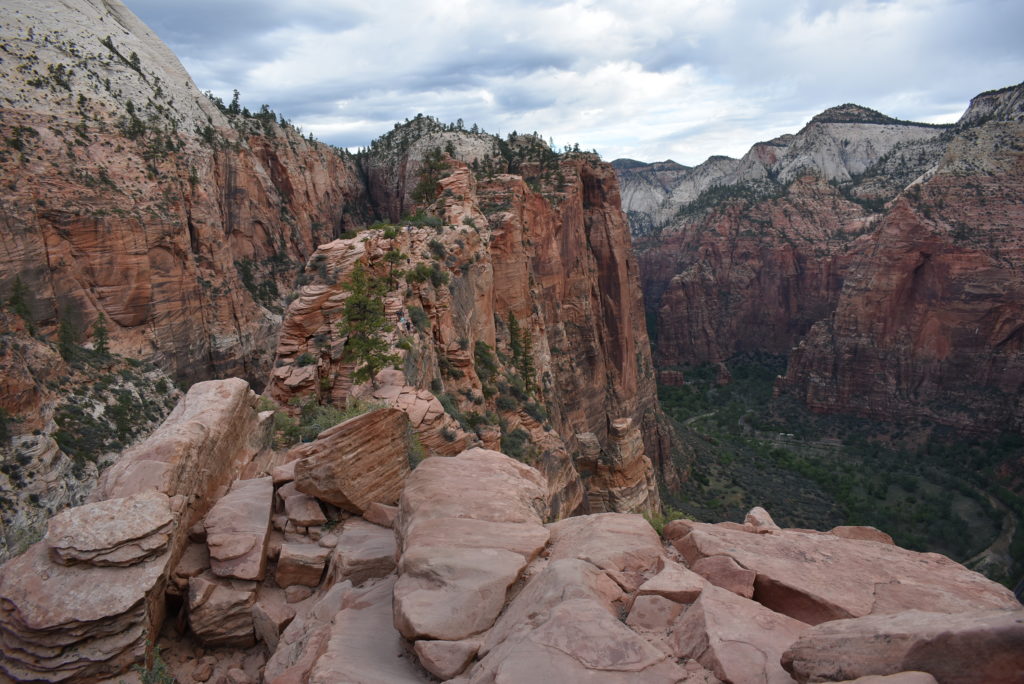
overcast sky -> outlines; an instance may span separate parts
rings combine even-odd
[[[645,161],[672,159],[691,166],[714,154],[742,155],[753,143],[798,130],[814,113],[851,101],[899,118],[933,122],[954,122],[974,94],[1024,81],[1024,3],[1020,0],[786,0],[601,0],[560,3],[537,0],[124,0],[128,5],[174,49],[201,89],[209,89],[228,100],[236,87],[250,110],[265,104],[322,140],[344,147],[358,148],[418,112],[449,122],[461,118],[494,133],[537,131],[560,147],[575,142],[608,158],[629,157]]]

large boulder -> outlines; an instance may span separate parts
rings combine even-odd
[[[148,644],[154,643],[166,609],[165,594],[171,575],[188,546],[188,530],[203,516],[215,499],[265,445],[254,394],[244,380],[230,379],[194,384],[164,423],[150,437],[127,450],[102,476],[88,505],[67,510],[54,521],[46,538],[0,568],[0,671],[15,679],[34,681],[89,681],[120,674],[144,657]]]
[[[535,470],[500,453],[473,448],[454,457],[434,457],[422,462],[409,478],[400,503],[397,525],[403,548],[395,591],[395,624],[406,639],[458,641],[489,628],[504,606],[507,589],[514,583],[527,563],[539,554],[548,538],[539,514],[546,509],[546,482]]]
[[[872,675],[888,675],[913,670],[927,672],[944,684],[979,684],[995,682],[1024,682],[1024,610],[975,612],[950,614],[913,610],[898,614],[870,616],[824,623],[808,631],[787,649],[782,657],[782,664],[798,682],[850,679]]]
[[[369,580],[382,578],[394,571],[396,564],[397,548],[395,536],[392,530],[354,518],[346,522],[334,548],[330,562],[329,579],[332,582],[350,581],[357,586]]]
[[[408,455],[409,445],[409,419],[403,411],[388,408],[376,410],[345,421],[324,431],[312,442],[295,447],[288,455],[289,460],[298,458],[295,464],[295,485],[297,490],[350,512],[360,514],[372,503],[394,504],[398,499],[410,470]]]
[[[49,521],[45,541],[54,559],[65,565],[81,563],[97,566],[125,566],[132,565],[160,554],[167,549],[175,522],[170,506],[170,499],[164,494],[151,489],[131,496],[93,503],[60,512]]]
[[[779,663],[779,659],[787,647],[809,629],[808,625],[768,609],[758,603],[713,585],[705,586],[700,596],[675,625],[673,639],[676,655],[695,659],[713,672],[720,679],[727,682],[765,682],[769,684],[784,684],[792,680]]]
[[[809,624],[872,614],[893,613],[914,609],[953,613],[983,609],[1012,609],[1020,607],[1009,590],[941,555],[911,551],[880,541],[843,538],[831,534],[792,530],[758,534],[731,526],[691,523],[688,533],[672,542],[693,568],[700,559],[724,555],[755,574],[753,598],[767,607]]]
[[[204,523],[212,570],[215,575],[246,580],[262,580],[266,565],[266,546],[271,526],[271,516],[273,505],[273,482],[271,477],[234,481],[229,492],[216,503],[206,516]]]

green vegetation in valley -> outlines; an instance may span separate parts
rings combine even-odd
[[[682,426],[681,435],[697,455],[690,478],[678,495],[668,495],[666,502],[699,520],[741,520],[746,510],[757,504],[766,507],[780,525],[823,529],[842,524],[874,526],[892,535],[897,544],[907,548],[939,552],[963,562],[989,545],[999,533],[1008,508],[1024,520],[1024,498],[997,475],[997,470],[1024,455],[1024,442],[1019,435],[1003,435],[988,439],[967,439],[945,428],[921,422],[897,425],[848,416],[814,414],[789,396],[773,397],[774,379],[785,371],[785,359],[762,354],[735,357],[726,364],[731,378],[726,384],[720,368],[710,365],[683,369],[686,382],[683,386],[659,386],[659,397],[666,412]],[[1013,544],[1014,566],[1005,574],[991,572],[995,579],[1008,582],[1024,571],[1024,535],[1018,534]]]

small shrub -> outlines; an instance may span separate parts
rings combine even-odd
[[[310,366],[316,363],[316,357],[311,353],[307,351],[299,355],[296,360],[296,365],[300,367]]]
[[[415,327],[422,332],[428,331],[430,327],[430,321],[429,317],[421,307],[413,306],[408,308],[409,314],[409,318]]]
[[[508,412],[515,411],[518,406],[517,402],[513,397],[503,394],[498,396],[496,403],[496,407],[501,411]]]
[[[516,429],[502,436],[500,443],[502,453],[518,460],[522,460],[526,457],[530,443],[530,434],[521,428]]]

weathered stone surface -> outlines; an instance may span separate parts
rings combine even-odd
[[[269,683],[274,682],[281,684],[303,684],[308,681],[309,673],[316,661],[325,652],[330,632],[330,626],[334,618],[342,608],[352,589],[351,583],[343,582],[332,587],[318,599],[314,606],[307,612],[296,617],[288,626],[281,635],[277,646],[266,665],[264,673],[264,680]],[[292,587],[288,589],[302,588],[308,591],[307,587]]]
[[[399,566],[400,578],[395,590],[395,624],[404,637],[411,639],[427,639],[460,640],[485,630],[492,624],[504,605],[506,592],[526,565],[526,561],[521,555],[499,548],[452,549],[442,552],[442,547],[412,547],[403,554]]]
[[[749,598],[753,597],[756,573],[740,566],[734,559],[728,556],[717,555],[701,558],[691,565],[693,572],[707,579],[710,583],[744,597]]]
[[[329,549],[310,543],[297,543],[287,542],[282,544],[280,553],[278,557],[275,580],[279,587],[286,588],[296,584],[316,588],[320,583],[327,560],[331,553]]]
[[[211,561],[211,569],[215,575],[247,580],[258,580],[263,578],[266,565],[266,544],[270,529],[270,520],[273,504],[273,483],[270,477],[234,481],[228,493],[215,504],[204,520]]]
[[[147,598],[158,593],[167,560],[166,555],[126,567],[69,566],[53,563],[44,542],[39,542],[5,564],[0,575],[0,644],[0,668],[14,679],[28,680],[61,681],[69,678],[111,676],[129,667],[145,651]],[[65,652],[73,644],[76,649]]]
[[[695,659],[713,672],[721,680],[731,682],[760,682],[784,684],[792,681],[789,675],[778,662],[784,650],[809,629],[808,625],[768,609],[756,602],[715,586],[707,586],[693,605],[689,607],[676,625],[672,638],[676,655]]]
[[[98,566],[109,565],[131,565],[159,554],[166,550],[175,521],[168,496],[151,490],[128,497],[93,503],[63,511],[49,520],[44,540],[55,560],[64,564],[85,563]]]
[[[296,460],[292,460],[282,465],[274,467],[271,472],[274,484],[276,486],[291,482],[295,479],[295,472]]]
[[[821,624],[808,631],[782,654],[782,664],[799,682],[850,679],[870,675],[887,675],[913,670],[927,672],[943,683],[957,684],[1024,681],[1024,610],[1015,610],[945,614],[914,610],[888,615],[876,615]]]
[[[298,494],[285,498],[285,508],[288,518],[296,525],[305,527],[322,525],[328,521],[317,500],[313,497],[302,494]]]
[[[488,653],[466,676],[466,682],[591,682],[612,684],[626,681],[658,683],[684,681],[687,675],[671,657],[656,648],[613,617],[603,605],[591,599],[570,599],[556,605],[541,624],[532,629],[522,631],[518,638],[505,640]]]
[[[637,596],[656,595],[681,604],[689,604],[696,600],[703,588],[707,583],[704,577],[672,561],[665,559],[662,570],[641,585],[637,591]]]
[[[287,604],[283,592],[270,590],[266,587],[262,587],[252,608],[252,613],[254,628],[257,639],[264,642],[271,653],[275,652],[281,634],[291,622],[295,616],[295,610]]]
[[[383,578],[396,569],[397,545],[394,533],[389,529],[353,518],[346,521],[334,547],[330,560],[329,577],[331,582],[340,582],[346,580],[357,586],[371,579]]]
[[[847,680],[847,684],[938,684],[937,680],[930,674],[923,672],[904,672],[892,675],[871,675],[863,677],[859,677],[854,680]]]
[[[126,567],[101,567],[80,563],[69,567],[56,563],[43,541],[3,566],[0,581],[0,668],[16,679],[52,681],[96,679],[118,675],[144,656],[147,642],[155,641],[155,630],[163,621],[165,606],[164,593],[173,569],[188,543],[188,530],[205,511],[214,493],[230,481],[261,446],[250,441],[249,432],[256,422],[255,399],[244,380],[201,382],[189,391],[162,426],[148,439],[126,451],[118,462],[106,470],[94,493],[95,502],[107,497],[124,499],[155,488],[154,502],[170,496],[168,506],[174,519],[164,553]],[[92,539],[112,539],[118,535],[106,536],[108,530],[94,529]],[[169,505],[186,501],[196,502],[189,506]],[[133,520],[120,521],[130,527],[136,524]]]
[[[461,641],[440,641],[420,640],[415,642],[414,649],[421,665],[429,672],[442,680],[448,680],[462,673],[476,654],[481,644],[479,640],[468,639]]]
[[[394,627],[392,605],[393,581],[381,581],[365,588],[354,590],[341,611],[334,617],[324,651],[313,666],[308,680],[310,684],[336,684],[340,682],[386,682],[390,684],[418,684],[429,681],[421,672],[408,654],[401,636]]]
[[[588,599],[606,607],[609,613],[619,614],[611,606],[623,599],[623,592],[619,585],[604,572],[589,562],[574,558],[566,558],[552,561],[530,579],[520,593],[511,601],[490,630],[485,635],[482,653],[488,652],[524,628],[536,627],[546,620],[552,610],[563,601],[574,599]]]
[[[762,507],[758,506],[751,509],[746,515],[744,520],[744,524],[749,525],[755,532],[764,533],[780,529],[771,517],[767,510]]]
[[[187,593],[190,579],[201,574],[210,567],[209,550],[205,543],[190,543],[186,548],[171,574],[171,583],[168,587],[168,593],[183,595]]]
[[[363,515],[364,519],[372,523],[389,528],[393,528],[398,511],[398,507],[382,504],[377,502],[373,502],[364,510]]]
[[[253,645],[255,641],[252,607],[256,598],[256,582],[217,577],[211,574],[203,574],[189,580],[188,606],[190,627],[197,640],[209,647],[231,646],[244,648]]]
[[[873,527],[867,526],[838,526],[831,529],[828,533],[841,538],[855,540],[877,542],[890,545],[895,545],[891,536],[884,532]]]
[[[538,513],[546,509],[546,485],[538,472],[500,453],[473,448],[452,458],[438,457],[427,459],[411,474],[401,498],[397,529],[403,548],[395,591],[395,625],[406,638],[457,641],[489,628],[504,606],[506,592],[532,557],[539,553],[547,538]],[[490,536],[495,531],[508,533]],[[459,545],[464,538],[468,546]]]
[[[551,533],[550,550],[550,559],[577,558],[587,561],[608,572],[621,584],[626,591],[633,592],[654,573],[665,553],[658,535],[641,515],[608,513],[569,518],[547,526]]]
[[[684,605],[659,595],[642,595],[635,598],[625,623],[635,630],[668,631],[676,619],[684,609]]]
[[[302,458],[295,465],[295,486],[299,491],[354,513],[361,514],[372,502],[393,503],[397,501],[405,479],[410,471],[408,459],[408,417],[397,409],[381,409],[353,418],[326,430],[314,441],[294,448],[290,454]]]
[[[756,573],[754,598],[765,606],[810,624],[845,618],[915,609],[938,610],[951,613],[987,609],[1015,609],[1018,604],[1009,590],[938,554],[919,553],[884,544],[844,539],[829,534],[802,532],[790,530],[763,535],[729,529],[722,526],[696,523],[690,534],[673,542],[692,567],[698,560],[710,556],[730,556],[742,566]]]

